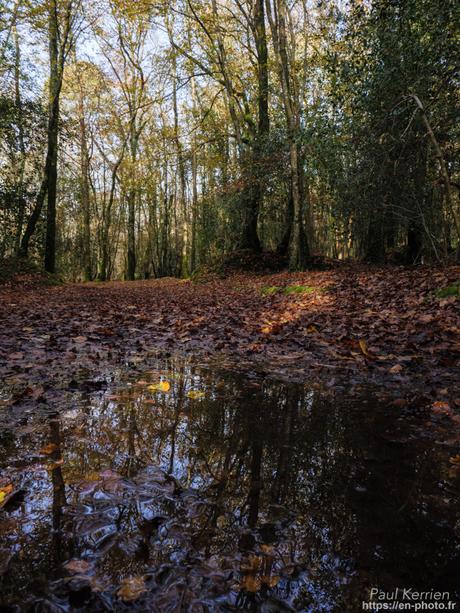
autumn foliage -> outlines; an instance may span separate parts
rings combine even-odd
[[[236,365],[246,361],[253,366],[300,380],[319,378],[328,383],[345,378],[350,382],[384,382],[395,390],[420,386],[426,394],[442,398],[454,394],[456,352],[458,348],[458,290],[459,268],[366,268],[356,265],[346,265],[332,270],[264,275],[235,273],[224,279],[214,277],[203,283],[171,279],[140,281],[128,285],[120,282],[52,287],[34,287],[27,291],[4,287],[1,291],[1,374],[24,390],[30,385],[67,386],[84,372],[89,380],[127,360],[136,363],[147,363],[150,355],[160,350],[184,352]]]

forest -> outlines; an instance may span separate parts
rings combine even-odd
[[[451,0],[0,0],[0,613],[233,613],[358,613],[362,611],[457,611],[460,604],[460,3]]]
[[[307,0],[150,1],[2,0],[1,22],[0,259],[26,255],[70,280],[130,279],[169,276],[187,277],[204,264],[238,250],[274,252],[287,259],[291,270],[304,270],[314,256],[397,263],[444,262],[455,257],[460,237],[459,188],[459,10],[454,0],[311,1]]]

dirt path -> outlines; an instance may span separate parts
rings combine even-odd
[[[374,269],[346,266],[330,271],[252,276],[243,274],[204,283],[167,279],[126,283],[82,284],[24,289],[20,287],[0,289],[0,376],[4,386],[14,389],[15,397],[37,398],[49,390],[70,388],[78,381],[94,382],[106,370],[127,362],[138,364],[147,359],[150,352],[165,349],[232,361],[237,364],[247,360],[266,370],[296,379],[319,379],[333,385],[336,380],[344,377],[351,383],[376,382],[397,395],[418,391],[430,398],[459,404],[458,373],[460,302],[455,295],[442,297],[436,292],[460,281],[460,267],[410,269],[396,268]]]

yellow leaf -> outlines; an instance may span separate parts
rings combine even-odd
[[[156,384],[153,384],[149,385],[147,389],[150,391],[158,391],[167,392],[169,391],[171,387],[170,383],[166,381],[163,381]]]
[[[359,341],[359,345],[362,352],[366,357],[371,357],[368,351],[367,345],[365,340],[361,339]]]
[[[193,399],[200,399],[205,397],[205,393],[201,391],[196,390],[192,390],[187,393],[188,398]]]
[[[449,461],[451,464],[458,465],[460,466],[460,454],[454,456],[449,459]]]
[[[13,492],[13,486],[14,485],[10,484],[6,486],[1,488],[0,489],[0,506],[4,502],[6,497]]]

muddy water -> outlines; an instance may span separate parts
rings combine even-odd
[[[443,415],[434,416],[422,406],[398,406],[378,399],[368,392],[335,394],[256,376],[242,376],[168,358],[157,369],[140,374],[118,373],[106,390],[72,394],[68,408],[59,413],[32,411],[11,426],[12,407],[2,406],[3,429],[0,462],[3,499],[0,514],[0,610],[69,611],[280,611],[360,611],[372,585],[388,591],[400,587],[449,590],[454,601],[460,587],[459,466],[451,461],[458,451],[458,439]]]

